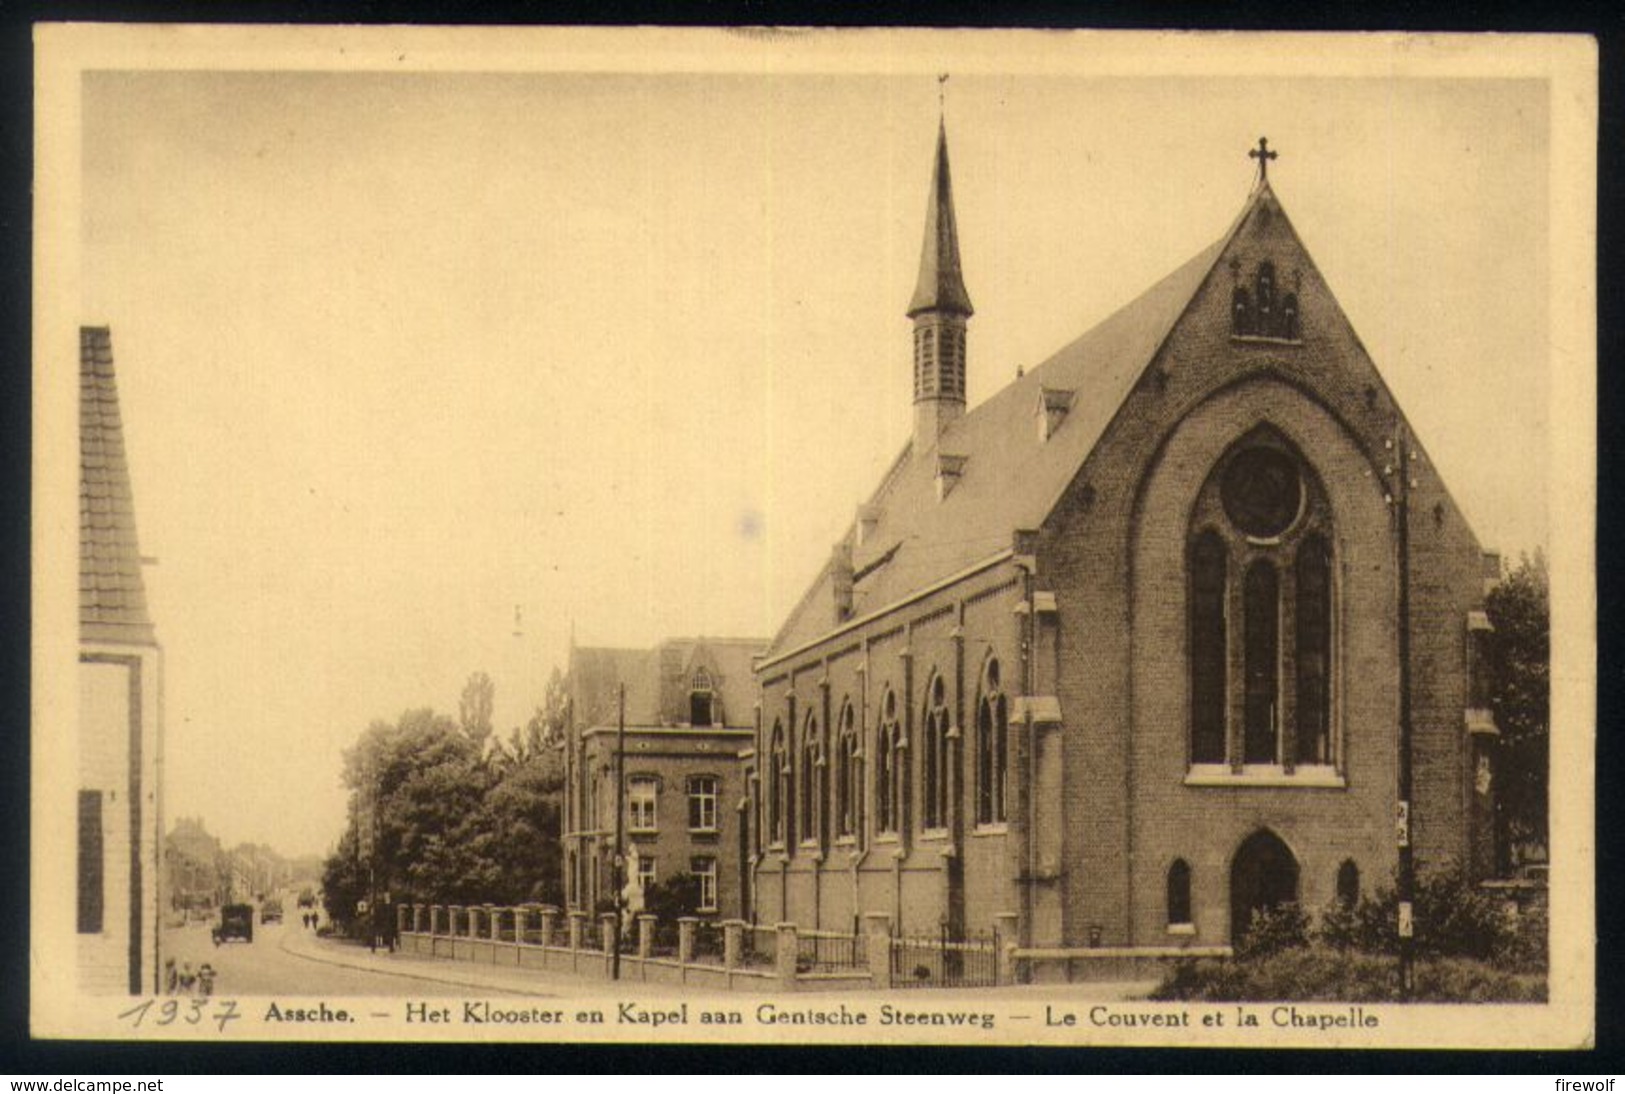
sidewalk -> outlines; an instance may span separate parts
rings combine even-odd
[[[468,989],[470,994],[508,994],[540,998],[614,997],[622,1000],[655,996],[677,1000],[735,1000],[752,995],[777,996],[782,993],[770,989],[755,993],[727,992],[637,980],[612,981],[608,979],[476,963],[379,952],[375,954],[361,945],[318,938],[306,931],[285,935],[282,949],[301,958],[358,970],[384,973]],[[856,1001],[905,998],[925,1004],[934,999],[971,999],[985,1003],[1010,1003],[1051,1001],[1110,1002],[1144,998],[1156,985],[1155,981],[1096,982],[968,988],[961,991],[848,991],[837,993],[797,993],[797,997],[811,1001],[820,998]]]
[[[383,973],[469,989],[470,995],[501,993],[542,998],[614,995],[624,997],[629,993],[686,996],[694,994],[676,986],[635,981],[621,982],[513,967],[415,956],[381,950],[376,953],[357,943],[319,938],[307,931],[284,935],[282,950],[304,959],[357,970]]]

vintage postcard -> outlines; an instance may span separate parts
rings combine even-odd
[[[1594,1033],[1595,43],[1576,37],[756,30],[54,26],[37,28],[32,1017],[36,1038],[722,1042],[1351,1047],[1582,1047]]]

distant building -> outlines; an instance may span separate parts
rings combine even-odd
[[[159,991],[159,929],[162,912],[161,817],[157,766],[160,753],[161,653],[147,608],[109,332],[104,326],[81,329],[80,416],[80,555],[78,780],[75,803],[61,803],[76,813],[77,940],[80,983],[85,992],[142,994]]]
[[[644,888],[686,873],[700,878],[702,913],[719,917],[737,916],[742,906],[740,886],[745,852],[740,811],[747,795],[739,752],[750,747],[755,733],[755,689],[750,659],[766,645],[764,640],[676,638],[649,649],[572,648],[569,666],[570,718],[566,733],[566,782],[564,818],[564,889],[567,907],[590,912],[614,898],[615,817],[619,692],[625,687],[625,810],[623,840],[628,863],[635,859]]]
[[[758,663],[762,713],[754,763],[751,910],[759,919],[846,930],[870,913],[909,933],[990,929],[1035,948],[1231,943],[1259,910],[1293,902],[1315,911],[1392,881],[1404,830],[1424,870],[1454,865],[1477,877],[1492,871],[1496,733],[1480,679],[1487,559],[1466,522],[1267,181],[1262,141],[1258,184],[1224,235],[1109,318],[967,410],[967,328],[973,310],[962,273],[945,134],[939,132],[918,284],[911,302],[914,434]],[[1400,641],[1409,633],[1415,776],[1409,803],[1399,801]],[[1409,613],[1403,610],[1395,499],[1409,488]],[[1398,444],[1418,459],[1402,485]]]

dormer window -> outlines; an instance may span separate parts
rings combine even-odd
[[[875,536],[882,514],[881,506],[866,503],[858,508],[856,521],[857,535],[857,545],[864,546],[871,542]]]
[[[1074,394],[1071,390],[1041,388],[1036,413],[1039,441],[1046,441],[1060,428],[1072,405]]]
[[[946,498],[963,475],[968,457],[960,455],[937,454],[936,484],[939,501]]]
[[[714,687],[712,677],[704,667],[697,667],[691,678],[690,701],[690,725],[700,727],[708,727],[714,724]]]

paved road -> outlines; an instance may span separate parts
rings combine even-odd
[[[178,966],[189,962],[194,971],[207,961],[215,970],[215,996],[248,995],[279,996],[341,996],[484,997],[506,994],[500,987],[453,984],[414,976],[408,973],[352,967],[324,960],[324,951],[331,950],[335,959],[342,959],[351,946],[296,937],[306,929],[296,920],[282,924],[255,924],[253,942],[227,942],[217,947],[212,943],[209,924],[199,923],[165,931],[164,955],[174,957]]]

